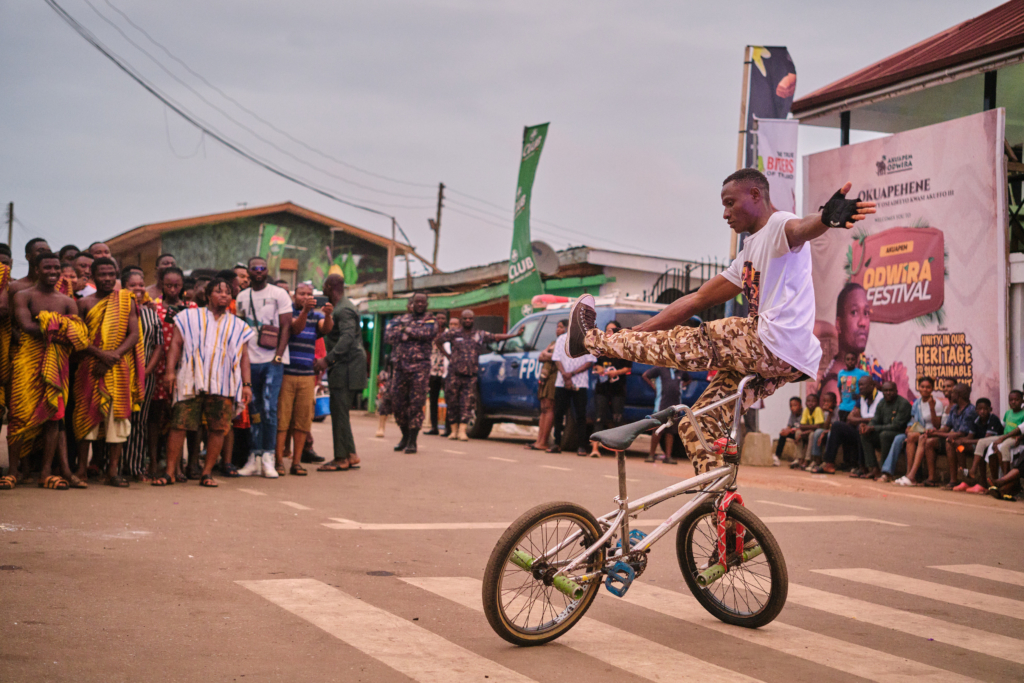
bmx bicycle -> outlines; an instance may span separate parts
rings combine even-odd
[[[745,507],[736,489],[738,466],[735,437],[739,432],[744,388],[754,375],[742,378],[736,393],[695,411],[684,405],[673,406],[634,423],[596,433],[590,438],[616,454],[618,470],[618,508],[596,519],[587,509],[570,502],[546,502],[526,512],[505,531],[490,555],[485,571],[482,594],[484,611],[492,628],[501,638],[521,646],[541,645],[560,637],[583,617],[603,584],[614,596],[623,597],[634,580],[646,569],[650,547],[677,526],[676,551],[681,572],[690,591],[706,610],[725,623],[754,629],[769,623],[782,611],[788,592],[788,573],[780,547],[764,523]],[[723,456],[725,465],[632,501],[627,496],[624,451],[645,431],[674,428],[676,419],[690,419],[703,449]],[[639,513],[683,493],[694,497],[648,534],[629,526]],[[722,425],[727,436],[708,444],[695,417],[732,403],[736,402],[732,429]]]

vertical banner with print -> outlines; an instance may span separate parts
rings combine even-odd
[[[848,351],[858,355],[862,367],[880,381],[894,380],[901,395],[913,401],[918,377],[957,382],[972,386],[971,398],[990,397],[998,415],[1007,406],[1008,366],[1006,335],[1006,209],[1002,169],[1005,110],[998,109],[804,157],[804,213],[813,213],[848,179],[854,186],[849,196],[878,203],[877,213],[850,230],[831,230],[812,244],[816,315],[815,333],[823,347],[822,365],[812,391],[836,391],[836,376]]]
[[[756,168],[767,176],[769,183],[769,193],[773,207],[778,210],[796,213],[795,196],[795,159],[797,152],[798,130],[799,121],[792,119],[763,119],[757,118],[755,127],[756,155]]]
[[[530,204],[533,183],[549,125],[549,123],[524,128],[523,144],[514,211],[514,229],[509,262],[509,327],[534,311],[531,304],[533,297],[543,293],[543,283],[533,261],[530,230]]]
[[[749,88],[747,95],[747,132],[753,131],[755,117],[761,119],[786,119],[789,115],[796,88],[796,68],[785,46],[752,46],[751,53]],[[757,148],[755,136],[748,134],[746,139],[745,168],[756,167]]]
[[[262,236],[259,255],[267,261],[268,271],[273,278],[280,278],[280,265],[290,232],[290,228],[265,223],[262,227]]]

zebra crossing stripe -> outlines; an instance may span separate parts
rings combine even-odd
[[[420,683],[479,683],[484,680],[505,683],[534,683],[532,679],[461,647],[405,619],[370,605],[341,591],[313,579],[285,579],[281,580],[241,581],[237,583],[284,609],[304,619],[353,647]]]
[[[753,683],[758,680],[734,671],[726,669],[612,626],[585,617],[555,642],[610,665],[620,668],[634,675],[654,681],[699,681],[703,683]],[[478,612],[483,612],[481,600],[481,581],[465,577],[422,578],[418,577],[399,577],[405,582]]]
[[[787,602],[818,610],[935,641],[1017,663],[1024,664],[1024,641],[993,633],[951,623],[938,619],[796,584],[790,583]]]
[[[994,596],[896,574],[863,568],[835,569],[811,570],[817,573],[939,601],[1019,619],[1024,619],[1024,602],[998,596]]]
[[[1024,587],[1024,572],[1020,572],[1002,568],[976,564],[965,564],[963,565],[953,565],[933,566],[929,568],[973,576],[985,579]]]
[[[976,680],[959,674],[890,654],[775,621],[759,629],[748,629],[727,625],[713,617],[701,607],[691,595],[679,593],[635,581],[623,601],[712,630],[722,634],[878,683],[968,683]]]
[[[507,529],[511,525],[511,521],[501,522],[428,522],[406,523],[377,523],[361,522],[344,518],[330,518],[332,522],[321,524],[328,528],[342,530],[394,531],[455,530]],[[820,524],[825,523],[846,523],[850,522],[873,523],[902,527],[909,525],[884,520],[847,515],[817,516],[767,516],[760,518],[767,524],[808,523]],[[657,527],[665,520],[647,519],[640,519],[629,522],[632,527]]]

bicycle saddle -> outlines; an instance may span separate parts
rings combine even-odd
[[[660,426],[674,414],[673,408],[667,408],[640,421],[601,431],[591,435],[590,440],[595,441],[610,450],[623,451],[627,449],[640,434]]]

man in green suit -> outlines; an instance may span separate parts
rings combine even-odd
[[[367,385],[367,361],[361,337],[359,315],[354,305],[345,295],[345,283],[342,275],[332,274],[326,278],[323,286],[324,292],[334,307],[333,315],[334,327],[325,338],[326,357],[315,362],[314,369],[318,372],[327,369],[334,452],[334,460],[321,466],[318,471],[340,471],[359,468],[360,459],[357,455],[349,415],[349,411],[357,396]]]

